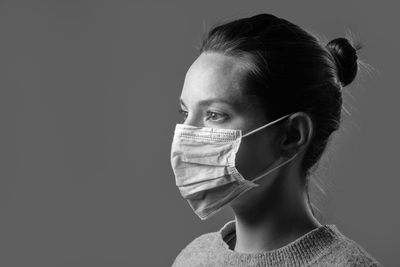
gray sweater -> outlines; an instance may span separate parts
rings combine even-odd
[[[172,267],[211,266],[219,267],[228,266],[254,267],[269,266],[372,266],[382,266],[379,262],[370,255],[358,244],[341,233],[334,224],[327,224],[313,230],[281,248],[269,251],[256,253],[242,253],[231,250],[228,244],[235,241],[235,220],[227,222],[219,231],[201,235],[188,244],[179,254],[173,263]]]

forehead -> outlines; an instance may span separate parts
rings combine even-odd
[[[185,103],[190,101],[193,105],[194,103],[212,98],[217,98],[232,102],[236,105],[240,105],[244,101],[243,86],[243,79],[246,71],[239,59],[219,53],[210,52],[208,53],[202,53],[192,64],[186,74],[181,97]]]

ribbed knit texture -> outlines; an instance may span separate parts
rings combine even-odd
[[[282,266],[376,266],[383,266],[370,255],[358,244],[341,233],[334,224],[327,224],[313,230],[302,236],[290,243],[278,249],[264,252],[252,253],[241,253],[230,249],[227,243],[231,238],[235,238],[235,220],[227,222],[219,231],[201,235],[188,244],[179,254],[176,258],[172,266],[177,267],[204,266],[216,267],[233,266],[249,267]]]

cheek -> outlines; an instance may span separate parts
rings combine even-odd
[[[265,170],[269,166],[276,160],[277,156],[276,150],[274,144],[274,140],[270,136],[258,134],[253,136],[250,136],[246,138],[242,139],[242,141],[237,154],[235,163],[238,170],[243,176],[244,178],[249,180],[255,177]]]

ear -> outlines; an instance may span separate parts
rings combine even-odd
[[[311,140],[314,133],[314,128],[313,122],[311,118],[307,113],[303,112],[297,112],[288,117],[285,121],[284,128],[282,131],[282,136],[283,136],[280,147],[281,151],[284,156],[291,156],[296,153],[300,153],[305,150],[308,146]]]

